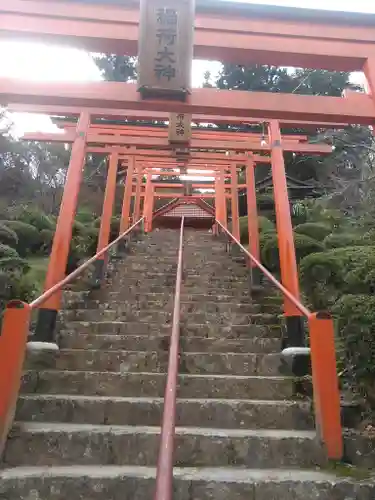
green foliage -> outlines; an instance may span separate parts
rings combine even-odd
[[[275,231],[275,224],[267,218],[263,216],[259,216],[258,219],[259,233],[262,234],[262,233]],[[249,238],[248,237],[248,217],[244,216],[239,218],[240,232],[240,238],[242,243],[248,243]]]
[[[365,246],[361,247],[348,247],[329,250],[321,253],[309,255],[300,262],[300,270],[301,282],[307,294],[315,309],[326,309],[333,305],[343,294],[347,293],[372,294],[375,290],[375,249],[372,247]]]
[[[327,224],[315,222],[317,223],[309,222],[311,223],[306,223],[298,225],[294,228],[294,231],[299,234],[303,234],[312,238],[318,241],[322,241],[331,233],[331,229]]]
[[[17,220],[25,223],[34,227],[39,231],[47,230],[54,231],[55,227],[55,222],[53,218],[47,215],[42,211],[36,208],[32,209],[28,208],[24,208],[17,216]]]
[[[347,379],[355,382],[356,386],[365,397],[373,408],[375,405],[375,394],[373,381],[375,376],[375,340],[374,336],[375,314],[375,296],[364,294],[348,294],[342,296],[333,307],[333,311],[336,321],[337,330],[343,347],[344,365]]]
[[[5,225],[0,223],[0,243],[14,247],[16,246],[18,242],[18,238],[16,232],[11,229]]]
[[[1,259],[6,258],[10,258],[8,257],[14,258],[19,257],[17,250],[9,246],[4,244],[0,244],[0,262],[1,264]]]
[[[259,229],[260,233],[263,233],[275,231],[275,224],[265,216],[260,216],[258,217],[258,221]]]
[[[41,242],[41,253],[45,254],[49,254],[51,250],[54,236],[55,232],[53,230],[43,229],[40,234]]]
[[[83,207],[78,210],[78,211],[76,215],[76,221],[83,224],[93,224],[96,219],[95,220],[95,215],[90,207]]]
[[[343,248],[357,246],[364,246],[367,244],[358,234],[344,233],[336,233],[328,235],[323,241],[323,244],[326,249]]]
[[[24,257],[32,253],[33,251],[38,250],[41,244],[41,239],[39,231],[33,226],[29,224],[19,221],[5,221],[2,223],[15,232],[18,238],[18,242],[16,248],[20,256]]]
[[[276,233],[265,233],[261,239],[261,252],[262,260],[269,270],[274,271],[279,271],[279,261],[278,238]],[[296,254],[297,263],[298,262],[311,253],[320,252],[324,250],[324,249],[321,243],[308,236],[301,234],[295,234],[294,239]]]

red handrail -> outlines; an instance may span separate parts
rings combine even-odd
[[[178,367],[179,344],[180,332],[180,313],[181,291],[183,264],[183,245],[184,223],[184,217],[182,217],[180,232],[180,237],[178,253],[178,261],[173,316],[172,330],[171,337],[169,355],[167,378],[164,399],[164,405],[160,443],[156,477],[155,500],[172,500],[173,480],[173,459],[175,428]]]
[[[239,247],[254,264],[262,271],[269,281],[271,281],[284,295],[289,300],[293,303],[304,316],[308,317],[312,313],[288,291],[269,271],[250,253],[230,231],[226,228],[216,219],[216,222],[222,229]]]
[[[343,457],[343,442],[341,420],[340,395],[336,364],[334,325],[331,316],[327,313],[312,313],[295,298],[230,232],[217,220],[215,221],[227,235],[264,274],[298,309],[308,320],[308,324],[310,336],[310,346],[313,388],[314,396],[315,417],[317,434],[325,445],[328,458],[338,460]]]
[[[34,309],[40,306],[58,291],[66,285],[70,283],[77,277],[94,262],[99,258],[110,250],[114,246],[118,243],[140,224],[141,224],[144,219],[143,217],[134,224],[117,238],[75,270],[58,283],[45,292],[40,296],[29,304],[30,308]]]

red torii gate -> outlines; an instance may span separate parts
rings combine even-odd
[[[73,107],[81,113],[73,140],[72,154],[63,202],[57,227],[46,284],[47,289],[63,277],[86,148],[86,139],[93,139],[89,132],[90,115],[122,116],[130,110],[134,115],[148,112],[165,114],[171,112],[199,115],[221,116],[224,123],[234,116],[246,123],[250,118],[267,122],[271,144],[271,161],[274,186],[282,281],[290,296],[299,302],[299,289],[293,237],[286,186],[283,146],[279,122],[310,122],[373,125],[375,112],[374,104],[375,84],[375,49],[374,18],[370,16],[335,14],[307,10],[302,14],[295,9],[279,9],[207,0],[198,1],[195,32],[194,56],[206,59],[217,59],[245,64],[254,63],[365,72],[371,94],[348,94],[344,97],[306,96],[302,95],[198,89],[193,90],[186,102],[173,102],[162,99],[142,100],[135,85],[118,83],[58,84],[21,83],[10,79],[0,80],[0,104],[34,106]],[[55,37],[94,51],[136,55],[138,42],[139,22],[138,4],[129,0],[120,6],[96,6],[40,0],[0,0],[0,18],[4,27],[3,34]],[[326,366],[319,370],[319,386],[328,383],[335,400],[332,407],[325,398],[326,407],[333,409],[333,439],[325,432],[331,457],[340,458],[342,451],[339,418],[337,414],[337,390],[334,386],[334,355]],[[286,295],[284,309],[287,321],[290,345],[300,345],[302,338],[300,324],[301,311]],[[56,296],[44,305],[44,320],[49,324],[48,339],[52,333],[60,298]],[[154,146],[164,147],[157,137],[153,142]],[[330,340],[324,344],[331,348],[333,340],[330,331]],[[138,145],[139,137],[130,140]],[[199,146],[203,147],[204,141],[198,140]],[[256,238],[254,227],[250,235]],[[249,220],[253,217],[249,206]],[[324,419],[321,424],[327,429]],[[250,173],[248,183],[252,182]]]

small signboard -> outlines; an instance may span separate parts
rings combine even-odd
[[[193,44],[195,0],[141,0],[139,48],[138,57],[138,90],[143,98],[157,98],[177,100],[185,100],[191,88],[191,76],[193,53]]]
[[[186,144],[190,142],[191,138],[192,130],[191,126],[192,114],[171,113],[169,117],[169,142],[174,143],[181,143]]]

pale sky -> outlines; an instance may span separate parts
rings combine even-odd
[[[37,80],[62,81],[92,81],[101,79],[99,71],[89,54],[77,49],[39,44],[30,42],[19,42],[0,40],[0,76]],[[302,2],[305,8],[340,10],[375,13],[375,0],[321,0],[259,0],[255,1],[243,0],[234,0],[238,2],[271,5],[300,7]],[[40,115],[31,116],[24,114],[17,114],[15,118],[18,134],[23,131],[42,130],[50,129],[51,125],[48,118]],[[209,69],[214,77],[220,68],[219,63],[203,61],[194,61],[193,72],[193,86],[198,87],[202,82],[203,72]]]

